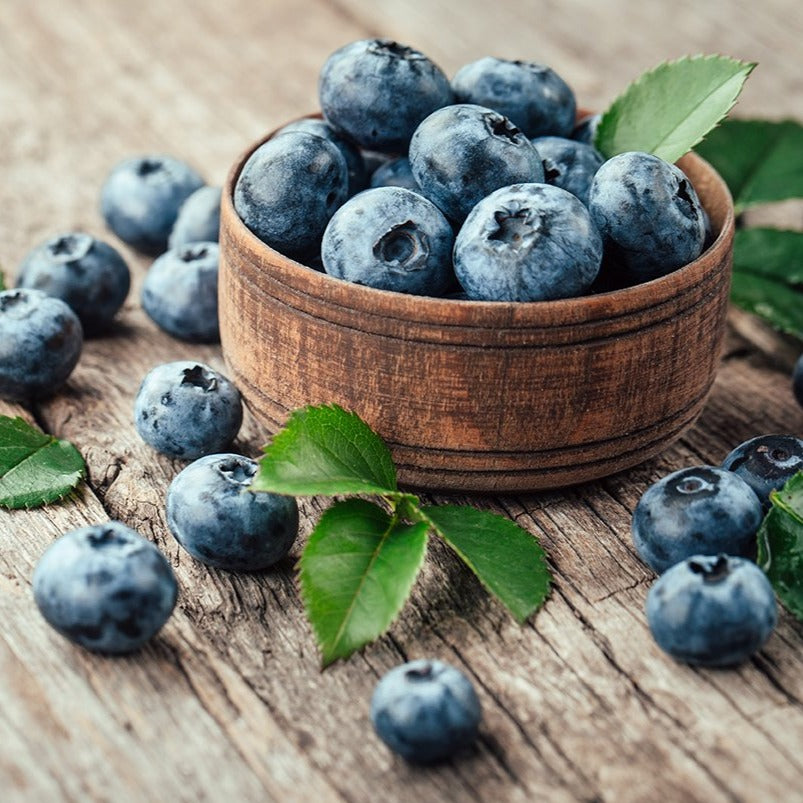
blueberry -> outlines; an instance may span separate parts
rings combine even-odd
[[[135,423],[137,431],[144,441],[161,453],[185,460],[194,460],[204,455],[220,452],[233,440],[239,430],[243,416],[240,394],[227,378],[205,365],[189,361],[178,361],[157,366],[148,373],[142,382],[135,400]]]
[[[219,242],[221,187],[204,186],[195,191],[182,203],[169,237],[168,246],[171,249],[194,242]]]
[[[0,397],[14,401],[23,401],[52,394],[64,383],[78,362],[83,344],[83,333],[79,319],[70,307],[60,299],[51,297],[38,290],[26,289],[14,289],[0,292]]]
[[[722,468],[733,472],[739,476],[753,489],[766,509],[770,503],[770,492],[775,489],[779,489],[795,474],[803,469],[803,441],[791,435],[763,435],[751,439],[741,444],[731,451],[722,463]]]
[[[150,155],[127,159],[115,166],[104,183],[101,195],[101,212],[107,224],[118,237],[131,246],[145,253],[156,255],[164,251],[181,206],[187,198],[204,184],[202,177],[187,164],[170,156],[160,155]]]
[[[745,559],[721,554],[717,556],[695,555],[673,566],[654,583],[647,596],[646,610],[649,627],[658,645],[678,661],[714,667],[730,666],[743,662],[761,647],[771,634],[776,623],[777,607],[774,592],[765,574],[753,563]]]
[[[532,141],[542,160],[546,182],[570,192],[577,197],[587,206],[592,179],[604,160],[601,154],[589,145],[561,137],[546,136],[533,139]]]
[[[559,188],[544,184],[515,184],[499,189],[478,203],[469,215],[459,232],[454,246],[454,267],[458,279],[470,299],[498,301],[529,301],[555,299],[579,295],[590,286],[598,272],[602,256],[602,243],[585,206],[573,195]]]
[[[413,191],[420,192],[420,188],[413,175],[409,159],[405,156],[390,160],[379,166],[373,173],[370,180],[370,187],[375,188],[389,186],[402,187]]]
[[[177,583],[169,563],[154,545],[134,531],[119,522],[84,527],[67,533],[56,540],[43,554],[33,573],[33,593],[38,608],[49,624],[65,637],[89,650],[105,653],[124,653],[136,649],[158,632],[171,614],[177,598]]]
[[[570,135],[571,139],[593,146],[596,136],[597,131],[602,114],[593,114],[591,115],[586,115],[577,121]]]
[[[418,659],[398,666],[388,672],[376,686],[371,703],[371,719],[377,734],[389,748],[411,762],[428,763],[446,759],[470,743],[477,737],[481,716],[480,703],[471,682],[458,670],[438,660]]]
[[[736,474],[714,466],[697,466],[673,472],[649,487],[638,502],[632,518],[632,537],[641,558],[658,574],[692,555],[725,553],[737,556],[751,557],[755,552],[757,531],[762,521],[762,505],[752,488]]]
[[[491,108],[508,118],[530,138],[546,135],[568,137],[571,133],[576,118],[576,103],[574,93],[562,78],[550,68],[537,63],[486,57],[463,66],[453,78],[452,83],[456,103],[470,103]]]
[[[142,306],[153,321],[162,329],[174,337],[190,342],[211,343],[219,341],[218,306],[218,280],[219,248],[215,242],[200,242],[183,245],[168,251],[154,261],[145,278],[142,288]]]
[[[298,533],[298,508],[294,498],[267,493],[248,491],[248,487],[257,471],[258,464],[249,458],[234,454],[213,454],[196,460],[181,471],[170,484],[167,497],[167,517],[169,528],[178,542],[195,558],[203,563],[229,571],[250,571],[264,569],[276,563],[288,553]]]
[[[349,201],[335,213],[326,230],[322,244],[322,258],[326,272],[339,278],[376,288],[412,294],[438,296],[452,285],[454,277],[451,264],[451,251],[454,239],[451,226],[442,213],[430,201],[413,191],[397,187],[383,187],[364,191]]]
[[[324,120],[313,118],[303,118],[285,126],[276,133],[280,134],[292,131],[303,131],[326,139],[338,148],[345,160],[348,172],[348,193],[350,197],[366,188],[368,176],[362,154],[357,146],[343,136],[329,123]]]
[[[644,282],[664,275],[696,259],[701,253],[705,238],[705,223],[702,207],[692,184],[680,169],[651,154],[639,152],[626,152],[613,157],[601,166],[594,177],[589,195],[589,206],[593,219],[603,236],[606,250],[622,267],[631,282]]]
[[[372,39],[353,42],[334,52],[323,66],[319,80],[319,98],[324,117],[335,127],[364,148],[381,151],[404,152],[416,127],[431,112],[452,102],[453,98],[448,79],[435,64],[419,51],[387,39]]]
[[[85,334],[94,334],[106,329],[126,299],[130,286],[130,273],[126,262],[113,247],[84,233],[75,232],[53,237],[31,251],[22,262],[17,277],[17,286],[40,290],[67,303],[78,316]]]
[[[292,131],[272,138],[255,150],[244,166],[237,180],[234,193],[234,205],[238,214],[248,228],[264,242],[287,256],[305,258],[317,251],[324,230],[331,216],[348,197],[348,174],[346,162],[336,146],[321,137],[301,131]]]
[[[477,203],[496,189],[516,183],[544,181],[544,174],[540,156],[528,138],[506,118],[499,113],[478,105],[462,104],[445,107],[428,116],[416,130],[410,143],[409,157],[413,174],[423,193],[453,219],[461,222]]]

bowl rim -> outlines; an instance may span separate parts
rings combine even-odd
[[[261,240],[245,225],[234,208],[234,189],[241,172],[251,155],[284,127],[285,123],[248,146],[237,158],[228,172],[221,199],[222,228],[233,227],[231,233],[255,263],[270,266],[273,273],[292,288],[338,306],[344,306],[389,318],[426,324],[516,328],[570,325],[594,322],[631,315],[660,305],[698,285],[706,278],[711,266],[722,262],[731,245],[735,223],[735,215],[731,194],[723,179],[710,164],[691,150],[677,161],[680,167],[691,166],[703,175],[712,192],[726,201],[726,214],[716,238],[696,259],[658,278],[628,287],[594,294],[546,301],[486,301],[413,295],[359,285],[330,275],[286,256]],[[320,112],[298,118],[320,117]]]

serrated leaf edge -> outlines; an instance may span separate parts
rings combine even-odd
[[[5,471],[0,477],[0,482],[27,461],[43,450],[56,444],[71,450],[81,459],[81,467],[70,473],[62,475],[65,479],[65,490],[55,490],[43,492],[34,504],[18,504],[13,501],[22,495],[17,493],[7,497],[0,497],[0,507],[10,510],[33,509],[50,504],[54,504],[61,501],[69,495],[86,476],[87,469],[85,460],[78,449],[69,441],[60,439],[33,426],[21,416],[0,416],[0,422],[7,422],[17,426],[18,431],[27,431],[40,436],[44,439],[35,449]],[[72,479],[66,480],[70,475]]]
[[[345,616],[331,648],[327,649],[317,625],[310,613],[309,585],[305,578],[308,577],[305,567],[310,542],[329,513],[344,503],[336,502],[321,515],[297,563],[300,593],[307,617],[314,631],[321,654],[322,670],[337,660],[347,658],[368,644],[369,640],[353,649],[343,652],[338,649],[338,644],[344,632],[359,593],[359,588],[355,593],[349,609],[349,615]],[[398,616],[406,603],[426,557],[426,542],[419,563],[409,582],[403,602],[389,617],[389,623],[385,629],[374,638],[378,638],[386,632]],[[390,516],[389,524],[371,560],[369,567],[373,564],[381,550],[381,546],[386,542],[393,530],[400,522],[396,516]],[[426,522],[422,521],[408,526],[412,527]],[[365,578],[364,576],[359,583],[361,588]]]
[[[263,454],[259,461],[261,466],[262,460],[275,460],[280,463],[291,461],[278,460],[272,456],[271,452],[277,445],[282,443],[291,427],[302,423],[304,418],[317,410],[327,410],[343,414],[354,420],[367,429],[370,433],[384,444],[381,438],[356,412],[348,410],[335,403],[317,405],[309,405],[293,410],[282,428],[271,437],[270,441],[262,448]],[[382,494],[393,494],[397,492],[398,486],[396,479],[394,465],[394,483],[392,489],[377,485],[373,480],[363,479],[364,485],[364,492],[372,492]],[[259,473],[250,487],[255,491],[273,491],[271,487],[259,487]],[[332,490],[325,493],[319,493],[314,495],[337,495],[342,491]],[[340,456],[328,450],[338,463],[342,463]],[[356,479],[350,474],[347,481],[354,483]]]
[[[524,624],[528,618],[541,608],[551,592],[553,584],[553,577],[546,560],[546,553],[537,538],[531,533],[522,528],[509,518],[492,511],[482,511],[486,514],[516,527],[531,538],[538,551],[540,560],[546,574],[547,583],[543,594],[532,606],[524,616],[520,616],[508,606],[486,582],[473,563],[440,529],[435,522],[430,519],[426,512],[426,507],[421,509],[421,515],[431,528],[458,556],[472,572],[489,594],[501,604],[519,624]],[[450,505],[437,506],[440,507],[449,507],[458,509],[462,506]]]
[[[603,155],[607,159],[613,156],[600,148],[599,142],[601,133],[604,133],[606,126],[612,124],[605,122],[614,114],[617,104],[632,90],[651,78],[653,74],[662,69],[686,62],[690,63],[708,60],[723,60],[739,65],[746,70],[742,85],[757,66],[757,62],[749,62],[722,54],[696,54],[691,56],[683,56],[676,59],[666,60],[644,72],[634,80],[616,97],[602,114],[594,138],[594,145]],[[686,152],[690,151],[724,120],[735,105],[741,91],[741,87],[736,93],[732,102],[723,113],[718,121],[693,143],[689,147]],[[658,146],[654,146],[649,152],[653,153]]]

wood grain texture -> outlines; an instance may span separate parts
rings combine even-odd
[[[497,492],[532,491],[586,482],[628,468],[660,452],[697,419],[715,376],[726,317],[732,257],[733,212],[727,187],[704,161],[690,154],[681,161],[713,223],[716,239],[698,260],[655,281],[611,293],[540,303],[486,303],[417,297],[347,284],[289,259],[257,239],[238,218],[232,201],[236,184],[250,151],[235,165],[224,187],[221,215],[220,318],[222,348],[230,374],[259,420],[275,431],[297,407],[331,402],[358,413],[389,443],[403,483],[421,489]]]
[[[739,441],[768,430],[803,433],[803,413],[792,398],[788,375],[790,344],[735,317],[714,389],[697,424],[663,455],[624,473],[567,491],[498,497],[432,497],[432,501],[470,502],[508,514],[543,541],[558,582],[545,608],[525,628],[516,625],[445,548],[434,545],[410,603],[385,639],[323,673],[297,594],[292,562],[325,503],[304,499],[302,534],[290,558],[272,572],[237,576],[205,568],[181,553],[166,528],[163,495],[182,464],[154,454],[135,435],[131,413],[136,386],[151,365],[176,358],[197,359],[224,368],[218,347],[187,346],[157,331],[139,308],[138,291],[149,262],[125,249],[135,285],[113,334],[89,342],[64,392],[31,410],[0,403],[0,413],[24,414],[52,433],[73,440],[88,460],[90,480],[65,503],[34,511],[0,512],[0,798],[12,801],[288,800],[343,801],[704,801],[803,800],[803,627],[784,612],[766,648],[738,670],[712,671],[680,667],[658,651],[647,630],[642,606],[653,576],[636,557],[629,536],[630,514],[645,486],[674,468],[719,460]],[[95,0],[12,2],[0,13],[0,260],[9,275],[28,250],[50,234],[76,227],[108,238],[97,210],[99,187],[112,164],[130,154],[159,150],[186,157],[218,184],[239,152],[280,123],[314,108],[316,71],[327,54],[350,39],[381,33],[421,47],[452,73],[463,63],[490,52],[550,62],[573,84],[584,105],[601,108],[638,72],[665,57],[713,50],[759,61],[738,112],[803,118],[803,90],[797,68],[803,23],[796,3],[678,0],[668,19],[665,3],[579,1],[499,4],[428,2],[197,2],[180,7],[148,0],[102,3]],[[39,554],[62,531],[111,517],[121,519],[153,540],[168,556],[181,583],[178,610],[152,644],[128,658],[106,659],[75,649],[48,628],[33,606],[29,580]],[[444,766],[416,770],[393,758],[370,732],[367,704],[377,677],[405,657],[438,656],[466,670],[477,685],[485,713],[476,748]],[[268,432],[249,417],[235,447],[255,455]]]

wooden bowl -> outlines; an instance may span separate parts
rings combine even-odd
[[[411,296],[351,284],[295,262],[267,246],[247,229],[233,209],[233,189],[244,163],[260,142],[248,149],[230,171],[222,197],[219,308],[222,346],[230,374],[254,415],[275,432],[293,409],[309,404],[336,403],[361,415],[390,445],[403,485],[429,489],[504,492],[553,488],[595,479],[634,465],[660,452],[694,422],[704,405],[717,368],[728,304],[734,223],[732,201],[724,182],[704,160],[691,153],[678,162],[691,180],[711,219],[716,241],[699,259],[664,277],[623,290],[572,299],[533,303],[461,301]]]

